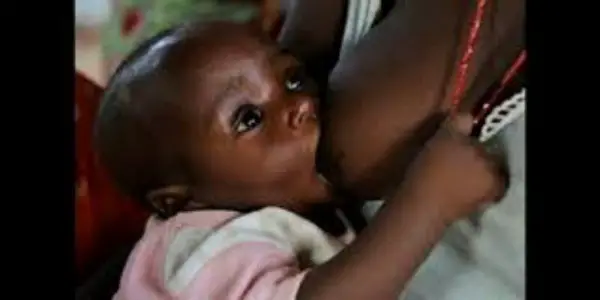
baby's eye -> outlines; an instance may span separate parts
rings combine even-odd
[[[285,81],[285,88],[290,92],[300,92],[304,91],[305,85],[307,80],[307,76],[303,69],[301,68],[297,68],[291,72]]]
[[[259,126],[262,122],[263,114],[259,107],[252,105],[244,105],[238,109],[235,120],[233,124],[234,131],[238,134],[241,134],[249,131]]]

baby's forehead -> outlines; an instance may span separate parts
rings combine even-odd
[[[173,51],[174,56],[183,58],[185,65],[194,69],[216,67],[220,65],[224,67],[234,65],[247,59],[259,60],[277,50],[276,45],[273,41],[266,39],[264,35],[250,26],[237,24],[218,24],[190,32],[176,47]]]
[[[191,40],[189,44],[181,46],[186,47],[182,69],[183,79],[190,92],[200,93],[206,96],[213,96],[245,86],[259,83],[272,73],[273,62],[279,51],[275,45],[264,42],[259,37],[248,34],[238,34],[223,38],[216,38],[207,42],[202,40]]]
[[[265,39],[258,33],[248,28],[235,26],[224,27],[209,28],[198,33],[193,33],[176,44],[170,54],[169,69],[174,70],[178,75],[179,86],[187,103],[186,107],[193,111],[191,116],[195,118],[200,116],[196,113],[208,114],[206,121],[213,118],[215,114],[230,110],[230,106],[234,106],[239,98],[264,94],[269,88],[269,80],[273,73],[273,62],[280,53],[275,43]]]

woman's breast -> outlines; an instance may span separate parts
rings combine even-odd
[[[438,102],[432,100],[422,101],[399,101],[398,94],[391,88],[383,87],[379,89],[374,89],[355,94],[351,97],[344,97],[345,102],[340,101],[330,106],[324,114],[319,153],[323,173],[335,186],[356,197],[366,200],[380,198],[400,181],[408,163],[428,137],[432,135],[442,119]],[[359,99],[370,99],[364,101]]]
[[[402,178],[408,164],[428,137],[432,135],[443,118],[443,112],[449,108],[456,69],[469,27],[469,17],[474,10],[474,1],[468,5],[458,5],[453,1],[432,1],[416,1],[412,6],[394,9],[389,16],[367,34],[355,48],[339,60],[330,77],[329,92],[323,108],[323,129],[319,154],[319,165],[323,174],[335,185],[358,198],[367,199],[380,198],[394,188]],[[508,62],[518,47],[511,47],[504,54],[492,51],[500,43],[522,44],[520,40],[505,40],[509,29],[522,31],[521,27],[513,25],[523,20],[514,17],[514,11],[523,8],[511,0],[497,8],[496,22],[505,15],[512,24],[499,26],[486,26],[481,32],[479,50],[472,60],[473,70],[467,77],[467,90],[472,89],[475,77],[486,73],[485,62],[490,60],[491,53]],[[483,86],[491,84],[504,71],[501,65],[484,76],[490,80],[476,83]],[[434,3],[438,9],[430,8]]]

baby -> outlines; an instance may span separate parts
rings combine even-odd
[[[428,142],[412,164],[406,178],[390,197],[374,219],[357,238],[342,213],[320,217],[339,218],[347,230],[342,234],[334,234],[310,213],[319,207],[343,205],[343,199],[337,198],[332,187],[316,171],[316,150],[320,132],[315,87],[305,74],[300,63],[264,35],[259,26],[215,21],[181,26],[161,34],[143,44],[123,62],[109,82],[97,120],[95,138],[101,161],[123,191],[148,206],[157,215],[149,220],[144,234],[129,257],[116,299],[395,299],[433,246],[451,223],[499,197],[504,190],[504,181],[492,160],[468,138],[471,118],[458,116],[448,120]]]

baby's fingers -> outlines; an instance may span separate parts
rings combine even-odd
[[[490,193],[489,199],[498,202],[504,197],[509,185],[509,171],[506,158],[504,153],[500,151],[488,151],[482,144],[475,140],[471,140],[472,146],[477,150],[478,154],[485,162],[489,172],[493,174],[494,181],[493,189]]]
[[[468,114],[458,114],[449,117],[446,121],[445,125],[450,132],[465,138],[464,141],[470,144],[470,146],[474,148],[478,155],[483,161],[488,171],[491,175],[493,180],[489,196],[488,197],[489,200],[500,201],[504,196],[509,184],[509,174],[506,162],[506,158],[503,151],[489,151],[478,141],[470,137],[473,125],[473,117]]]
[[[444,125],[449,130],[452,132],[457,133],[464,136],[469,136],[472,130],[473,124],[473,117],[468,114],[459,114],[455,115],[449,116]]]

